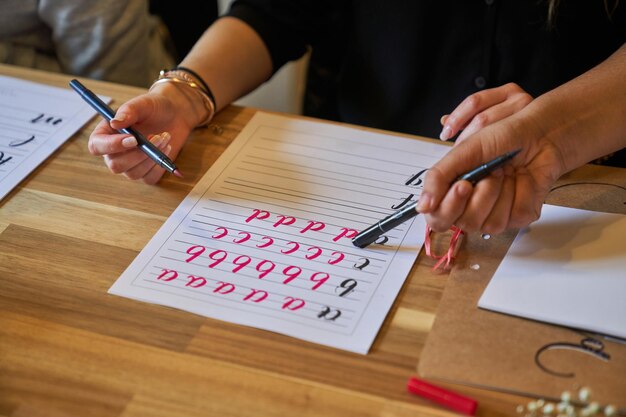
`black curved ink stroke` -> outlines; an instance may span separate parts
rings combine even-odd
[[[552,370],[543,365],[540,359],[542,353],[549,350],[562,349],[573,350],[590,355],[607,363],[610,359],[610,355],[604,351],[604,343],[599,339],[592,337],[586,337],[581,340],[580,344],[571,343],[569,342],[558,342],[545,345],[539,349],[537,351],[534,359],[537,366],[545,372],[558,377],[569,378],[573,378],[576,374],[573,372],[561,372]]]
[[[565,187],[579,185],[593,185],[610,186],[618,188],[624,191],[626,191],[626,187],[624,187],[620,185],[610,183],[596,182],[577,182],[575,183],[563,184],[555,187],[550,190],[550,193],[554,191]],[[626,205],[626,201],[624,201],[625,206]]]
[[[4,152],[0,151],[0,165],[2,165],[12,159],[12,156],[10,156],[6,158],[4,158]]]
[[[14,140],[11,142],[9,144],[10,147],[19,147],[29,143],[35,139],[35,135],[31,135],[31,137],[27,139],[23,140]]]

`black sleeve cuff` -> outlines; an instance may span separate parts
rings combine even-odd
[[[270,54],[273,66],[273,74],[277,71],[287,62],[301,57],[307,51],[307,43],[301,32],[297,30],[297,16],[290,13],[291,6],[281,7],[274,5],[270,14],[265,8],[269,2],[260,2],[252,0],[240,0],[233,3],[226,16],[238,18],[253,28],[259,35],[267,47]],[[287,0],[287,4],[294,0]]]

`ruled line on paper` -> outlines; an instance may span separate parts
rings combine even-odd
[[[285,258],[284,262],[276,262],[275,265],[285,267],[293,264],[304,265],[301,261],[301,259],[293,259],[296,257],[290,256]],[[176,250],[168,247],[168,251],[169,251],[181,254],[181,258],[170,258],[176,262],[180,262],[184,265],[199,265],[196,263],[184,263],[185,261],[181,259],[185,257],[185,251]],[[247,247],[243,252],[232,251],[228,252],[234,256],[250,254],[252,250],[258,250],[258,248]],[[320,262],[311,261],[311,267],[302,266],[302,270],[305,271],[314,272],[318,263]],[[341,280],[349,278],[353,278],[353,276],[333,274],[333,278]],[[373,281],[367,281],[361,278],[360,279],[362,283],[369,284]],[[224,269],[216,268],[212,271],[224,271]],[[267,279],[263,282],[275,282],[270,279]],[[222,246],[210,248],[216,250]],[[177,242],[183,243],[185,241],[177,240]],[[191,247],[196,243],[190,243]],[[247,276],[243,272],[241,276]]]
[[[335,181],[340,181],[345,184],[349,184],[361,186],[365,186],[371,189],[376,189],[388,191],[395,191],[388,188],[390,187],[385,187],[375,186],[363,184],[363,182],[341,180],[335,177],[323,176],[316,174],[309,174],[300,172],[300,175],[314,177],[318,179],[329,179]],[[246,168],[238,167],[238,171],[247,171],[253,173],[264,174],[268,173],[264,171],[250,169]],[[278,178],[294,178],[283,175],[271,174]],[[270,166],[260,164],[256,164],[245,161],[242,162],[256,165],[271,168]],[[280,169],[281,172],[285,171],[288,172],[297,173],[297,170],[290,170]],[[405,190],[398,190],[397,193],[401,193]],[[301,180],[307,182],[313,182],[309,181]],[[278,168],[272,168],[275,170]]]
[[[431,153],[425,152],[426,148],[421,148],[410,150],[406,146],[400,147],[390,146],[390,143],[369,143],[358,140],[354,140],[346,137],[342,137],[342,142],[350,144],[358,145],[362,147],[370,147],[374,148],[376,152],[385,151],[397,151],[406,154],[410,154],[421,159],[430,159],[433,163],[440,159],[441,155],[439,150],[439,146],[434,146],[435,151]],[[282,127],[280,131],[296,135],[306,135],[312,138],[320,138],[337,139],[337,136],[331,134],[329,135],[321,134],[318,132],[313,133],[297,129],[289,129]],[[353,134],[357,137],[365,135],[371,135],[380,136],[379,134],[370,132],[366,130],[357,131]],[[415,139],[402,138],[405,140],[415,140]],[[450,145],[446,150],[452,149]]]
[[[393,211],[385,212],[381,212],[368,209],[358,208],[360,211],[364,211],[370,213],[369,219],[374,220],[379,220],[379,216],[385,216],[391,213]],[[266,194],[262,194],[245,191],[246,196],[265,197],[270,197]],[[276,200],[295,203],[303,205],[299,203],[297,201],[271,196],[272,201]],[[347,214],[354,214],[353,212],[336,208],[327,207],[326,209],[331,209],[336,212],[339,212]],[[224,187],[221,190],[236,192],[244,192],[237,189]],[[226,193],[218,191],[215,194],[235,197],[239,197],[231,194]],[[314,201],[317,203],[324,203],[333,204],[324,200],[317,200],[313,199],[308,201]],[[325,207],[323,207],[314,205],[309,203],[305,206],[320,208],[321,209]],[[351,206],[340,205],[341,208],[355,208]],[[259,202],[263,202],[262,200],[258,200]]]
[[[326,240],[318,238],[308,236],[304,236],[294,233],[288,233],[283,230],[279,231],[274,231],[274,233],[278,233],[282,236],[293,236],[301,240],[309,243],[312,242],[316,243],[319,242],[323,242],[327,244],[332,244]],[[386,235],[390,237],[390,242],[396,241],[399,238],[394,234],[399,231],[396,229],[386,234]],[[260,230],[267,231],[272,229],[265,227],[247,225],[247,229],[254,230]],[[325,232],[320,231],[320,235],[332,236],[332,234]],[[207,223],[193,218],[192,222],[203,223]],[[343,246],[339,244],[335,244],[335,249],[341,248]],[[366,251],[372,251],[372,249],[361,249],[361,252]],[[197,214],[198,217],[205,217],[205,215],[201,214]],[[231,222],[228,220],[221,220],[224,222]],[[394,247],[390,244],[389,246]]]
[[[346,258],[347,262],[354,261],[358,260],[360,256],[349,252],[344,250],[342,253],[349,257]],[[337,248],[332,248],[327,246],[319,245],[315,247],[330,253],[337,250]],[[274,237],[274,240],[284,243],[291,243],[295,241],[286,238],[278,237]],[[204,239],[209,239],[209,237],[202,235],[190,233],[189,231],[184,231],[183,234],[198,237]],[[384,262],[385,260],[380,258],[376,258],[368,254],[368,258],[372,261]],[[264,242],[261,240],[256,240],[252,237],[249,242],[252,244],[261,244]],[[228,241],[224,241],[224,244],[230,246],[238,244],[233,240]],[[375,264],[371,264],[368,268],[378,268],[379,266]],[[369,271],[361,271],[361,273],[370,274],[375,274],[375,272],[371,272]],[[189,229],[197,229],[196,227],[192,226],[188,226]],[[346,266],[340,266],[343,268],[349,268]],[[230,229],[233,231],[237,231],[237,229]],[[256,249],[260,249],[257,245]],[[328,254],[324,258],[328,258]],[[259,232],[258,236],[262,235]]]
[[[91,118],[96,113],[69,89],[64,89],[4,76],[0,77],[0,201],[7,194]]]
[[[390,172],[399,175],[403,174],[396,171],[389,171],[381,169],[375,168],[365,165],[353,164],[344,162],[342,165],[354,168],[366,169],[371,172],[388,173]],[[315,157],[308,155],[304,155],[299,153],[282,151],[283,154],[301,157],[306,158],[310,160],[314,160],[326,162],[336,163],[337,161],[330,159],[319,157]],[[257,147],[257,149],[271,151],[273,152],[273,150],[269,148]]]
[[[302,324],[302,318],[298,317],[298,319],[292,319],[281,317],[280,321],[291,322],[295,324]],[[240,307],[234,307],[233,305],[223,304],[222,307],[232,309],[237,309]],[[255,312],[255,314],[262,315],[269,317],[276,318],[276,315],[270,314],[266,314]],[[192,295],[188,295],[189,298],[195,298],[199,301],[204,303],[205,301],[204,299],[195,297]],[[332,326],[339,327],[345,327],[347,326],[335,323],[331,323]],[[145,286],[142,288],[152,289],[152,285],[155,284],[151,282],[151,286]],[[314,319],[305,316],[304,319],[307,320],[314,321]],[[167,286],[167,284],[159,282],[157,285]],[[326,330],[326,328],[321,326],[318,328]],[[242,304],[238,302],[233,302],[241,306]],[[135,286],[141,288],[140,284]],[[218,300],[223,302],[223,299]],[[211,302],[215,304],[215,301]],[[268,310],[266,307],[262,307]]]
[[[280,281],[276,281],[269,279],[264,280],[264,282],[268,287],[282,287],[282,283]],[[180,263],[184,262],[179,259],[165,256],[161,255],[159,259],[168,261],[173,264],[176,263]],[[256,281],[257,277],[253,275],[244,273],[241,273],[237,275],[239,279],[252,279]],[[296,283],[291,285],[293,289],[302,290],[308,290],[308,288],[302,285]],[[333,295],[333,292],[323,291],[318,291],[317,294],[326,295]],[[226,269],[216,269],[212,270],[215,272],[227,273],[230,272]],[[351,297],[346,297],[342,300],[350,301],[354,301],[355,299]],[[198,265],[184,264],[182,265],[189,267],[190,265],[193,266],[198,267]],[[212,281],[218,281],[217,279],[207,278],[207,280]],[[179,272],[187,273],[183,270],[177,269],[178,273]],[[366,291],[359,290],[359,293],[365,294]],[[285,263],[282,265],[286,266],[289,264]],[[245,288],[253,288],[251,287],[244,287]]]
[[[356,154],[353,152],[341,151],[334,149],[336,150],[332,150],[333,154],[345,155],[359,159],[363,159],[366,161],[372,161],[381,162],[386,164],[390,164],[396,166],[404,166],[412,168],[415,168],[414,164],[402,163],[385,158],[385,159],[377,157],[369,156],[364,156]],[[327,149],[319,146],[315,146],[308,144],[304,144],[297,142],[290,142],[290,144],[308,148],[325,152],[330,151]],[[260,139],[279,143],[283,142],[273,138],[263,137]],[[378,148],[377,151],[386,150],[390,150],[384,148],[382,149]],[[303,153],[299,156],[304,156],[307,154]],[[370,167],[366,165],[362,167]]]
[[[245,215],[212,208],[204,207],[203,209],[214,213],[231,214],[241,217],[245,217]],[[275,206],[277,205],[272,202],[263,200],[243,199],[242,200],[254,203],[271,204]],[[234,207],[241,207],[248,211],[256,208],[250,205],[246,206],[242,204],[238,204],[230,203],[229,206]],[[363,222],[350,219],[344,219],[360,224],[363,226],[368,226],[372,224],[372,221]],[[332,226],[341,227],[343,224],[332,223],[328,220],[325,224]],[[400,232],[405,231],[401,224],[400,226],[393,230]],[[289,209],[296,212],[305,211],[291,206]],[[324,214],[327,219],[336,219],[336,216]],[[322,214],[321,212],[307,211],[315,216]],[[372,217],[372,220],[379,220],[379,217]],[[385,215],[393,213],[393,211],[389,211],[389,213],[381,213]],[[206,216],[208,215],[198,214],[198,216]],[[268,219],[263,222],[269,223]],[[302,216],[298,216],[298,218],[305,218]],[[219,201],[214,203],[219,204]]]
[[[400,191],[396,192],[396,195],[392,196],[360,190],[355,190],[354,188],[344,187],[328,184],[321,183],[317,181],[310,181],[299,179],[290,179],[293,181],[297,181],[300,183],[304,183],[327,188],[330,193],[333,190],[339,190],[353,192],[358,192],[362,196],[371,196],[379,198],[397,198],[406,193]],[[239,184],[242,185],[253,184],[262,185],[264,184],[256,180],[255,182],[245,178],[229,177],[229,181],[225,181],[228,183],[234,183],[234,181],[244,182],[247,184]],[[260,173],[264,175],[280,179],[289,179],[288,177],[280,176],[273,174]],[[290,191],[297,191],[294,189],[279,187],[273,187],[279,189],[284,189]],[[381,206],[376,208],[382,208]]]
[[[416,201],[421,191],[421,182],[425,170],[449,149],[446,145],[425,142],[327,124],[258,113],[223,154],[109,291],[113,293],[172,306],[218,319],[261,328],[359,353],[366,353],[415,259],[423,238],[424,226],[417,218],[383,235],[377,243],[365,249],[355,248],[350,241],[359,231],[395,211],[397,207]]]
[[[257,189],[255,190],[270,192],[276,194],[293,197],[300,199],[305,197],[312,201],[321,202],[329,204],[346,208],[354,208],[354,204],[350,204],[349,200],[341,199],[326,200],[322,198],[311,197],[315,194],[303,192],[300,192],[301,195],[285,192],[270,190],[266,188],[255,186],[247,186],[243,184],[238,184],[226,182],[228,184],[243,186],[249,189]],[[382,215],[388,214],[386,212],[380,211],[381,207],[367,204],[360,204],[363,206],[371,207],[371,209],[360,207],[358,207],[362,210],[368,211]],[[224,189],[234,191],[234,189],[227,187],[223,187]],[[306,197],[307,193],[310,197]],[[327,197],[325,196],[318,196],[321,197]],[[374,209],[380,209],[378,210],[372,210]]]
[[[259,159],[271,162],[278,164],[291,165],[295,167],[302,168],[307,169],[305,168],[313,169],[313,167],[305,164],[295,164],[281,161],[269,158],[265,158],[254,155],[246,155],[247,158]],[[357,178],[363,180],[370,180],[370,178],[359,175],[351,174],[343,172],[326,169],[319,167],[315,169],[319,172],[325,172],[331,174],[339,175],[344,177]],[[400,178],[398,182],[381,180],[382,179],[375,179],[377,183],[390,185],[392,186],[396,186],[400,185]],[[408,178],[410,175],[410,173],[388,173],[394,175],[395,175],[404,179]],[[248,162],[246,161],[242,161],[243,163]]]
[[[276,203],[277,199],[272,199],[272,201],[262,200],[254,200],[241,196],[237,196],[238,200],[250,201],[254,201],[258,203],[271,204],[275,207],[279,207],[281,209],[291,210],[299,213],[316,214],[314,215],[322,214],[336,220],[355,223],[365,227],[373,223],[374,220],[378,220],[378,217],[370,216],[367,217],[360,215],[359,219],[363,219],[366,221],[357,220],[347,217],[342,217],[332,214],[305,209],[301,207],[288,206]],[[245,206],[242,204],[238,204],[230,202],[229,205],[235,207],[241,207],[249,210],[255,207],[250,206]],[[328,209],[324,207],[307,204],[307,207],[323,209]],[[234,196],[224,193],[217,193],[221,195],[233,197]],[[337,213],[339,210],[333,210],[333,213]],[[345,212],[348,214],[355,214],[352,212]]]

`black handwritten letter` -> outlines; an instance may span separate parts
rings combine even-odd
[[[12,156],[10,156],[6,158],[4,158],[4,152],[0,151],[0,165],[2,165],[12,159]]]
[[[337,309],[333,309],[329,308],[331,307],[325,306],[320,313],[319,312],[317,318],[323,318],[326,320],[333,321],[337,319],[337,318],[341,316],[341,311]]]
[[[424,175],[427,170],[428,169],[423,169],[416,174],[410,177],[405,183],[405,185],[412,187],[418,187],[423,183],[423,179]]]
[[[12,147],[17,147],[22,146],[29,143],[35,139],[35,135],[31,135],[31,137],[27,139],[23,140],[14,140],[9,143],[9,146]]]
[[[590,355],[605,362],[610,361],[610,355],[604,351],[604,344],[601,340],[591,337],[586,337],[581,340],[580,344],[578,344],[567,342],[558,342],[545,345],[538,350],[535,355],[535,362],[537,366],[545,372],[555,376],[566,378],[573,378],[576,374],[573,372],[561,372],[552,370],[546,367],[541,361],[541,355],[548,350],[553,350],[562,349],[571,350]]]
[[[350,293],[355,289],[357,285],[357,281],[353,279],[345,279],[340,285],[336,287],[335,291],[343,291],[338,296],[343,297]]]
[[[370,264],[370,260],[367,258],[360,258],[358,259],[363,261],[363,262],[359,264],[355,263],[353,266],[354,269],[357,269],[362,270]]]

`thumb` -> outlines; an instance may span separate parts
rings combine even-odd
[[[118,129],[129,127],[141,123],[150,117],[154,112],[156,106],[153,98],[146,94],[136,97],[121,105],[116,112],[115,117],[110,121],[111,128]]]
[[[421,213],[429,213],[435,211],[458,177],[480,165],[484,160],[484,152],[479,140],[467,140],[457,146],[454,146],[444,157],[431,167],[426,174],[423,189],[417,205],[417,210]]]

